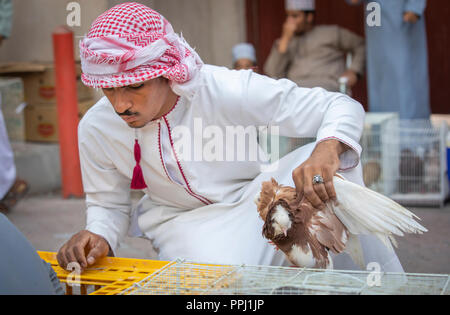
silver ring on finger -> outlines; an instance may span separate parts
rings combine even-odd
[[[314,174],[313,179],[312,181],[314,185],[317,184],[323,184],[324,182],[323,177],[320,175],[315,175]]]

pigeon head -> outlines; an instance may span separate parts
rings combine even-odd
[[[259,214],[265,223],[265,227],[263,231],[264,236],[270,239],[277,237],[285,237],[292,224],[292,215],[290,209],[295,208],[295,204],[297,201],[297,194],[294,188],[280,185],[272,177],[271,181],[262,182],[262,188],[260,193],[256,195],[255,200]]]
[[[274,207],[270,210],[269,220],[271,225],[273,229],[273,237],[282,237],[282,236],[286,237],[288,230],[292,227],[292,222],[290,213],[286,210],[284,206],[279,204]]]

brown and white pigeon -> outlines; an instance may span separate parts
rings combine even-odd
[[[300,267],[333,269],[333,263],[331,258],[330,251],[336,254],[346,251],[358,266],[365,270],[365,265],[362,251],[357,234],[376,235],[389,249],[393,250],[392,244],[397,245],[393,235],[403,236],[403,233],[421,233],[428,231],[415,221],[418,217],[392,200],[371,190],[346,180],[341,175],[335,175],[333,182],[337,197],[337,203],[328,202],[323,210],[316,209],[306,202],[301,202],[297,197],[296,188],[280,185],[273,179],[262,183],[262,190],[255,198],[258,212],[264,223],[262,234],[284,252],[291,263]]]

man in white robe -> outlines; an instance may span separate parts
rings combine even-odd
[[[14,161],[14,156],[9,140],[3,115],[1,109],[1,103],[0,106],[0,212],[6,212],[9,210],[8,207],[2,205],[2,200],[4,199],[14,183],[16,178],[16,169]]]
[[[99,258],[113,253],[127,232],[150,239],[162,260],[172,260],[179,257],[198,262],[233,264],[288,265],[286,258],[264,239],[261,233],[263,222],[259,217],[253,200],[263,181],[273,177],[282,184],[295,186],[305,199],[318,208],[324,207],[326,202],[336,198],[331,177],[339,170],[350,180],[363,184],[359,159],[361,148],[358,143],[362,130],[364,112],[361,105],[347,96],[318,89],[301,88],[288,79],[274,80],[247,70],[236,71],[203,64],[193,49],[174,32],[168,21],[156,12],[140,4],[126,3],[115,7],[96,18],[87,37],[79,43],[83,70],[82,80],[86,85],[103,88],[105,96],[86,113],[79,125],[79,149],[87,208],[87,227],[62,246],[57,257],[62,267],[73,261],[78,261],[83,269]],[[300,148],[284,157],[270,168],[253,155],[261,152],[250,145],[239,146],[239,139],[233,144],[229,137],[233,130],[247,131],[249,143],[256,138],[255,127],[278,128],[281,135],[293,137],[317,137],[316,143]],[[397,257],[372,236],[361,237],[366,262],[378,262],[384,271],[403,271]],[[340,254],[334,260],[336,269],[358,269],[346,254]],[[130,187],[146,192],[136,209],[131,209]],[[312,185],[312,177],[319,174],[324,178],[325,184]]]
[[[14,183],[16,176],[16,168],[15,168],[13,152],[10,145],[3,115],[2,116],[1,96],[0,98],[0,200],[4,198]],[[4,38],[10,37],[12,16],[12,2],[3,0],[0,3],[0,46]],[[0,210],[6,211],[6,206],[2,206],[0,201]]]
[[[6,126],[2,112],[2,99],[0,94],[0,212],[7,213],[15,206],[19,199],[23,197],[28,190],[28,185],[25,181],[16,178],[16,170],[13,151],[10,144],[7,131]],[[8,0],[0,0],[0,47],[4,40],[10,36],[11,32],[13,9],[12,2]]]

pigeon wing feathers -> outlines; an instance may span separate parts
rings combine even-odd
[[[309,203],[302,203],[300,206],[302,211],[310,211],[312,214],[309,220],[304,222],[311,236],[317,240],[322,246],[326,247],[337,254],[341,252],[345,249],[345,243],[347,240],[347,233],[344,226],[334,214],[331,209],[326,208],[323,210],[314,209]]]
[[[392,234],[396,235],[403,236],[403,232],[408,233],[421,233],[427,231],[426,229],[414,220],[415,215],[392,200],[371,190],[335,176],[333,181],[338,199],[338,205],[332,207],[336,215],[352,234],[375,234],[388,248],[392,249],[391,241],[395,244]]]
[[[428,231],[413,219],[421,220],[417,216],[394,201],[376,192],[348,181],[335,177],[334,182],[335,187],[339,196],[339,203],[345,206],[349,210],[353,212],[357,215],[363,213],[363,218],[368,215],[377,220],[372,223],[381,224],[386,224],[391,225],[394,230],[399,229],[404,232],[409,233],[420,233]],[[361,200],[363,200],[364,204],[361,204]],[[389,217],[389,221],[385,219]]]
[[[353,234],[349,234],[348,239],[346,245],[345,252],[348,253],[351,258],[362,270],[366,269],[365,261],[360,241],[357,235]]]

